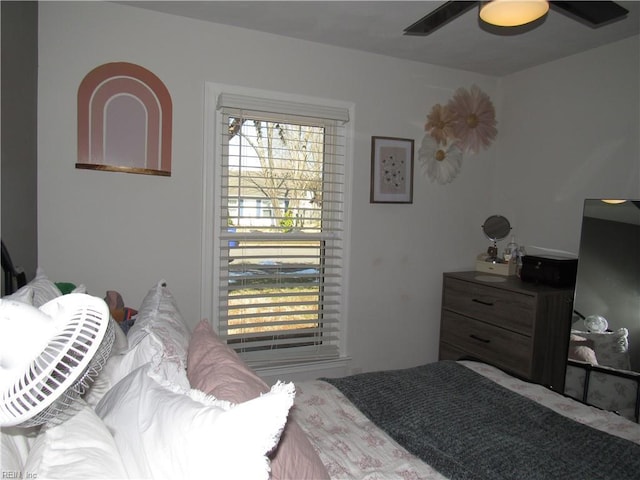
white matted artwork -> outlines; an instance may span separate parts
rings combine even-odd
[[[372,136],[371,144],[371,176],[370,203],[412,203],[413,189],[414,145],[414,140],[401,138]]]

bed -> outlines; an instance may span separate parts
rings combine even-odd
[[[640,474],[640,426],[617,415],[590,407],[536,385],[515,378],[491,366],[471,361],[445,361],[394,371],[364,373],[341,378],[266,385],[216,334],[206,319],[189,329],[167,284],[162,280],[153,285],[139,306],[135,321],[126,334],[119,328],[111,355],[100,374],[68,415],[45,427],[2,427],[2,478],[93,478],[354,479],[460,479],[637,478]],[[35,279],[10,296],[14,300],[39,305],[63,294],[40,269]]]

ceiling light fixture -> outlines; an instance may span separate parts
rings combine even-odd
[[[527,24],[540,18],[548,12],[549,8],[549,2],[545,0],[491,0],[493,1],[480,2],[480,18],[485,22],[496,26],[505,27],[513,27]]]

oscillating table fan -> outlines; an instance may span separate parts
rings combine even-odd
[[[108,307],[102,299],[85,294],[72,293],[57,298],[38,308],[20,302],[0,299],[0,426],[13,426],[28,427],[63,420],[75,400],[82,395],[92,380],[102,368],[109,356],[115,338],[114,323],[110,318]]]

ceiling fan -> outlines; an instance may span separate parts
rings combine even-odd
[[[613,1],[548,1],[549,5],[555,10],[591,27],[596,28],[623,18],[627,15],[628,10]],[[493,2],[467,1],[448,1],[443,4],[404,30],[404,35],[426,36],[480,4],[481,8]],[[515,5],[521,2],[509,2]],[[531,19],[536,20],[540,15]],[[508,2],[503,0],[503,4]],[[546,13],[546,8],[542,14]]]

